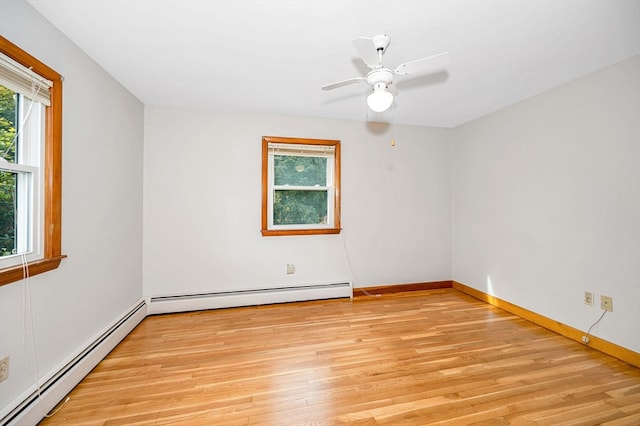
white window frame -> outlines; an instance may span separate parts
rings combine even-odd
[[[285,229],[295,229],[334,228],[334,208],[332,200],[334,199],[334,177],[335,157],[333,149],[327,149],[323,146],[319,147],[311,145],[296,145],[294,151],[284,144],[270,144],[268,162],[269,160],[268,215],[268,229],[278,230]],[[274,198],[276,191],[293,191],[291,190],[304,191],[318,191],[327,192],[327,219],[325,224],[296,224],[278,225],[273,223],[274,215]],[[326,158],[326,175],[327,177],[326,186],[306,186],[284,185],[276,185],[274,169],[275,163],[275,156],[288,156],[322,158]]]
[[[44,132],[45,127],[44,110],[45,106],[39,102],[31,101],[24,93],[15,92],[18,98],[18,110],[17,119],[15,164],[0,158],[0,170],[16,174],[16,196],[17,202],[15,208],[16,221],[15,228],[15,238],[16,253],[0,257],[0,269],[20,265],[24,262],[31,262],[41,258],[43,254],[43,201],[42,196],[44,183],[41,171],[43,162]]]
[[[327,140],[273,137],[263,137],[263,192],[262,236],[289,235],[326,234],[340,232],[340,192],[339,188],[340,178],[340,141]],[[326,223],[312,224],[295,224],[277,225],[273,223],[274,213],[274,198],[276,191],[286,191],[288,190],[311,191],[327,191],[327,214]],[[282,155],[327,158],[327,167],[326,174],[327,178],[326,186],[305,186],[275,185],[274,160],[275,155]]]

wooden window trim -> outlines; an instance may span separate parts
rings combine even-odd
[[[32,261],[27,264],[27,276],[34,276],[58,268],[62,259],[66,257],[61,250],[61,221],[62,205],[61,198],[62,176],[62,76],[51,68],[9,41],[0,35],[0,51],[25,67],[30,68],[36,73],[53,82],[50,93],[50,106],[46,107],[45,114],[45,148],[43,168],[44,178],[44,188],[43,258]],[[0,286],[23,279],[26,274],[22,265],[0,269]]]
[[[340,163],[341,159],[340,150],[340,141],[336,140],[310,139],[269,136],[262,137],[262,223],[261,232],[263,236],[282,236],[305,235],[337,234],[341,232],[340,221],[341,211],[340,207],[341,197],[341,170]],[[334,146],[335,150],[334,167],[334,225],[332,228],[277,230],[268,230],[268,148],[269,143],[282,143],[312,145],[323,145]]]

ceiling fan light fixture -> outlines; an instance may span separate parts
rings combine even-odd
[[[393,105],[394,96],[398,94],[394,81],[394,75],[402,76],[415,73],[432,73],[443,70],[451,59],[448,51],[403,63],[395,68],[388,68],[383,65],[382,57],[389,46],[390,40],[388,35],[383,34],[372,37],[357,37],[351,41],[363,62],[371,70],[364,76],[360,76],[322,86],[321,90],[330,90],[357,83],[365,82],[374,88],[367,97],[368,107],[375,112],[382,112],[387,110]]]
[[[367,98],[367,103],[370,109],[375,112],[382,112],[387,110],[392,104],[394,99],[392,94],[388,91],[386,85],[383,83],[376,83],[372,92]]]

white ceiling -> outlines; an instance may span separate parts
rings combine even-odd
[[[640,53],[640,0],[536,0],[300,1],[130,0],[26,0],[145,104],[312,116],[363,121],[369,119],[365,99],[369,86],[363,83],[322,92],[320,86],[366,73],[351,43],[352,38],[387,33],[392,41],[383,59],[385,66],[393,68],[403,62],[448,50],[453,58],[446,72],[393,80],[400,93],[393,109],[381,118],[396,123],[448,127],[456,126],[626,58]]]

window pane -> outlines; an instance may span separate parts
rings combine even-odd
[[[4,171],[0,171],[0,256],[6,256],[16,253],[16,240],[15,236],[16,222],[16,200],[17,178],[17,173]]]
[[[327,209],[328,191],[276,190],[274,194],[274,204],[273,212],[274,216],[273,221],[274,225],[300,224],[323,224],[327,223]]]
[[[0,86],[0,156],[10,162],[15,162],[15,147],[14,140],[16,132],[16,102],[17,96],[13,91],[1,85]]]
[[[327,186],[327,158],[323,157],[296,156],[284,155],[274,155],[274,180],[275,185],[308,186]],[[308,222],[311,223],[319,223],[317,222]]]

